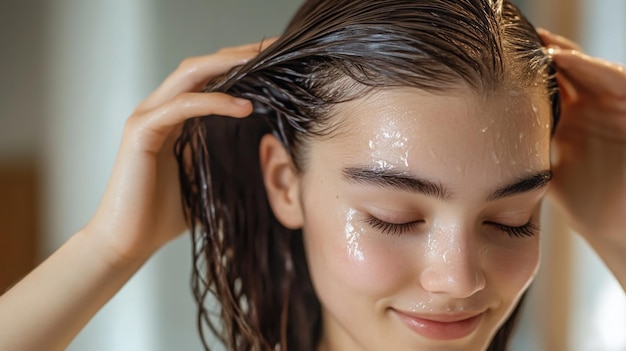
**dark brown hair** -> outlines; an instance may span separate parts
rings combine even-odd
[[[509,1],[465,0],[309,0],[300,9],[278,40],[252,60],[209,82],[205,91],[218,91],[253,100],[255,110],[250,117],[241,120],[214,116],[193,119],[186,122],[176,146],[185,212],[192,230],[194,265],[192,281],[195,298],[199,306],[198,325],[206,348],[205,330],[208,326],[230,350],[280,350],[313,351],[319,342],[321,326],[321,307],[310,282],[301,230],[288,230],[277,221],[268,204],[259,164],[258,146],[263,134],[274,133],[291,155],[299,171],[306,171],[306,143],[308,139],[332,134],[333,105],[358,98],[377,88],[412,87],[444,93],[465,83],[483,95],[502,89],[539,89],[552,99],[554,129],[558,118],[558,93],[550,60],[545,54],[535,29]],[[519,306],[498,332],[488,350],[505,350]],[[211,310],[206,304],[212,296],[220,305]]]

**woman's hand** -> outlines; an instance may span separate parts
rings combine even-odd
[[[171,74],[157,90],[139,105],[126,124],[116,163],[102,201],[93,219],[44,262],[0,298],[0,350],[63,350],[96,312],[114,295],[155,251],[184,230],[177,168],[173,151],[173,145],[179,125],[188,118],[213,114],[244,118],[252,112],[251,102],[219,93],[199,93],[206,81],[253,57],[269,42],[221,50],[212,55],[185,60],[176,71]]]
[[[228,71],[232,66],[244,63],[271,41],[262,43],[224,49],[212,55],[187,59],[168,77],[156,91],[140,104],[126,123],[123,138],[111,178],[103,199],[95,215],[84,229],[112,253],[112,262],[129,260],[150,255],[165,243],[185,230],[178,178],[178,170],[173,152],[173,145],[182,122],[192,117],[214,114],[236,117],[245,117],[252,112],[251,102],[219,93],[202,93],[198,92],[210,78]]]
[[[561,90],[562,102],[562,116],[553,141],[557,156],[553,165],[554,179],[551,190],[553,196],[564,211],[573,229],[580,233],[597,251],[626,287],[626,266],[618,257],[626,257],[626,71],[624,67],[585,55],[577,44],[565,38],[540,29],[539,33],[550,50],[558,69],[557,78]]]

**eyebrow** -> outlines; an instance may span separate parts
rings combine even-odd
[[[537,173],[519,179],[515,182],[497,189],[487,197],[487,201],[492,201],[506,197],[528,192],[545,187],[549,183],[552,178],[552,171],[548,170],[544,170]]]
[[[418,178],[410,173],[391,169],[386,169],[366,167],[347,167],[342,170],[343,177],[349,182],[416,193],[446,201],[452,199],[452,192],[439,183],[424,179]],[[512,183],[498,188],[486,197],[487,201],[491,201],[535,190],[546,186],[552,178],[552,172],[549,170],[544,170],[521,178]]]
[[[451,193],[440,184],[428,180],[417,178],[409,173],[391,169],[360,167],[345,167],[342,172],[345,179],[349,182],[373,186],[417,193],[443,200],[451,200]]]

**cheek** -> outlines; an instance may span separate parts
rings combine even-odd
[[[402,286],[411,274],[407,260],[377,236],[385,235],[367,230],[355,210],[343,206],[337,201],[325,201],[314,195],[307,198],[310,205],[305,212],[305,226],[303,232],[311,277],[316,290],[321,299],[327,296],[374,299],[386,296]],[[322,203],[332,205],[318,206]]]
[[[512,247],[505,247],[489,248],[485,257],[485,266],[489,281],[495,293],[498,294],[503,301],[508,303],[515,302],[527,288],[536,274],[539,264],[540,256],[539,239],[538,235],[532,238],[512,239]]]

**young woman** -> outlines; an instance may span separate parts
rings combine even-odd
[[[425,1],[357,1],[313,0],[304,4],[281,38],[186,60],[129,118],[109,187],[93,219],[45,262],[0,299],[0,348],[10,350],[63,349],[84,325],[156,250],[190,226],[197,256],[195,296],[200,304],[212,293],[222,303],[218,331],[229,350],[504,350],[519,302],[537,270],[539,257],[539,206],[548,189],[567,214],[573,227],[587,239],[625,287],[626,267],[621,258],[626,252],[626,74],[623,68],[585,55],[569,40],[533,28],[511,3],[485,0]],[[198,322],[212,324],[207,311],[201,306]],[[550,160],[551,143],[558,157]]]

